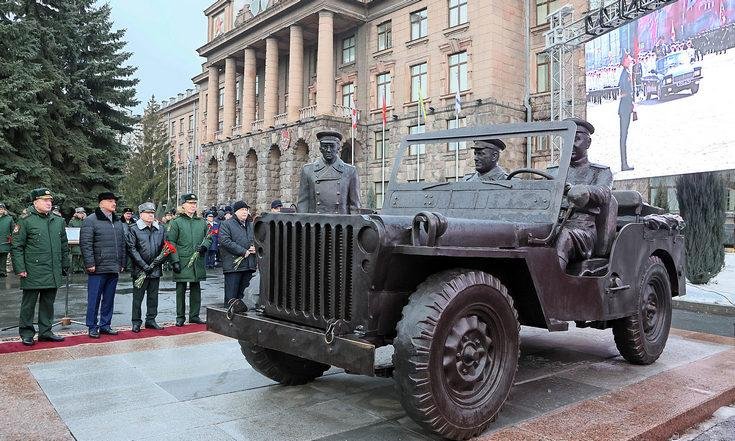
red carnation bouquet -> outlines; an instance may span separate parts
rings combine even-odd
[[[218,235],[219,229],[212,226],[210,226],[205,237],[199,247],[205,246],[205,243],[213,236]],[[199,253],[195,251],[187,263],[186,268],[192,267],[192,265],[196,262],[199,257]]]
[[[164,241],[163,249],[159,255],[151,262],[150,266],[153,267],[159,265],[172,254],[176,254],[176,249],[174,245],[168,241]],[[137,288],[141,288],[147,276],[144,271],[134,282],[134,286]]]

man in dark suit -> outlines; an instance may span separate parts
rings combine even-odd
[[[631,116],[634,111],[634,94],[630,71],[631,59],[630,55],[626,53],[623,57],[622,62],[623,69],[620,76],[618,85],[620,93],[618,113],[620,122],[620,141],[621,171],[634,170],[627,162],[627,141],[628,131],[631,120]]]
[[[336,132],[321,132],[316,134],[320,142],[320,150],[323,157],[304,166],[301,173],[297,211],[308,213],[328,213],[349,214],[352,209],[360,208],[359,191],[359,182],[356,168],[343,162],[339,157],[339,151],[342,135]]]

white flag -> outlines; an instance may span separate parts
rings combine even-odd
[[[457,89],[455,96],[455,112],[458,116],[461,110],[461,99],[459,89]]]

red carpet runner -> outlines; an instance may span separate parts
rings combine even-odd
[[[206,330],[206,324],[188,324],[181,327],[177,327],[173,325],[167,326],[162,330],[155,330],[142,328],[139,333],[134,333],[130,330],[120,331],[116,336],[101,334],[100,339],[92,339],[86,333],[78,335],[65,336],[65,340],[61,342],[41,342],[37,341],[33,346],[25,346],[20,341],[12,342],[0,343],[0,354],[19,352],[34,350],[74,346],[82,344],[88,344],[105,343],[123,340],[146,338],[162,336],[170,336],[198,332]]]

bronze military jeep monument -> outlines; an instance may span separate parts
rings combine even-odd
[[[654,363],[665,347],[671,320],[671,297],[684,294],[684,241],[678,222],[643,202],[638,192],[612,192],[600,200],[591,214],[594,244],[582,258],[565,262],[555,243],[575,217],[577,195],[568,184],[577,127],[572,121],[463,128],[408,136],[399,146],[381,214],[265,214],[254,227],[261,281],[258,307],[242,313],[209,307],[206,326],[212,331],[238,339],[248,362],[260,373],[284,385],[304,384],[317,378],[332,365],[358,375],[393,375],[405,411],[424,428],[452,439],[465,439],[480,434],[493,420],[510,392],[518,365],[520,325],[563,331],[574,321],[578,327],[612,328],[617,347],[628,362],[642,364]],[[558,169],[547,171],[525,169],[510,171],[506,179],[494,181],[402,182],[398,179],[410,146],[543,135],[558,137],[563,145]],[[375,366],[375,349],[393,345],[392,366]]]

